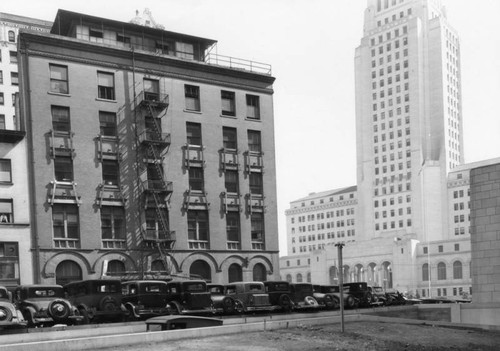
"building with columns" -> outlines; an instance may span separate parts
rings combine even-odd
[[[318,201],[328,202],[329,192],[321,192],[318,199],[305,198],[292,202],[287,214],[288,256],[281,257],[281,277],[295,282],[309,276],[311,281],[319,283],[336,283],[339,274],[343,274],[345,281],[366,281],[371,284],[400,290],[416,296],[461,296],[471,294],[471,269],[469,177],[471,167],[496,162],[496,159],[464,165],[461,100],[460,63],[460,40],[439,0],[367,0],[363,36],[355,53],[357,179],[354,195],[355,200],[354,237],[342,237],[345,228],[337,226],[341,218],[336,216],[324,221],[331,223],[318,227],[317,221],[326,210],[317,206]],[[337,251],[333,244],[345,241],[343,268],[338,267]],[[297,250],[297,240],[294,236],[300,235],[307,240],[299,244],[307,247],[307,252]],[[306,218],[306,223],[299,223],[306,231],[297,234],[297,215]],[[327,239],[321,243],[321,248],[311,246],[310,239],[319,237]]]

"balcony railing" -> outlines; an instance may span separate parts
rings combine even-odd
[[[262,74],[271,75],[272,73],[271,65],[263,63],[237,58],[210,53],[205,56],[205,61],[207,64],[220,66],[227,67],[233,69],[247,71],[254,73],[258,73]]]

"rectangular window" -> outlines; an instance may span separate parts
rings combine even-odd
[[[19,85],[18,73],[16,72],[11,72],[11,85],[17,86],[18,85]]]
[[[10,58],[10,63],[16,63],[16,64],[18,63],[17,52],[15,51],[11,51],[9,52]]]
[[[254,195],[262,195],[263,193],[263,189],[262,174],[260,173],[250,173],[249,180],[250,178],[250,193]]]
[[[98,98],[102,99],[111,100],[115,100],[115,91],[114,74],[112,73],[101,72],[97,72],[98,86]]]
[[[252,249],[264,249],[264,239],[265,235],[264,226],[264,218],[262,213],[252,213],[251,218],[251,235]]]
[[[260,118],[260,107],[259,96],[251,95],[246,95],[247,111],[247,118],[259,120]]]
[[[4,105],[4,93],[2,92],[0,92],[0,105]]]
[[[55,177],[57,181],[69,182],[73,181],[73,163],[71,157],[56,156],[54,160],[54,167]]]
[[[225,188],[228,193],[239,193],[239,188],[238,171],[228,170],[226,170],[224,174],[225,174]]]
[[[203,192],[204,190],[204,175],[203,168],[191,167],[189,169],[189,184],[190,190]]]
[[[198,86],[186,85],[184,86],[185,94],[185,108],[186,110],[195,111],[200,111],[200,90]]]
[[[100,111],[99,112],[100,134],[104,136],[117,136],[117,126],[116,115],[115,113]]]
[[[160,95],[159,82],[158,80],[146,79],[146,77],[143,81],[144,87],[144,99],[148,101],[159,101],[160,99]]]
[[[221,91],[221,103],[222,115],[231,116],[235,116],[235,94],[234,92],[226,91]]]
[[[223,128],[223,147],[226,149],[236,150],[237,148],[237,132],[236,128],[224,127]]]
[[[125,216],[123,207],[108,206],[108,207],[105,206],[101,208],[101,229],[102,239],[112,239],[125,240]]]
[[[188,239],[191,241],[208,241],[209,235],[209,230],[208,211],[197,211],[189,210],[188,213]]]
[[[226,225],[227,241],[234,242],[239,242],[240,240],[240,216],[239,212],[228,212],[226,215]]]
[[[193,44],[180,42],[176,42],[175,44],[176,56],[181,58],[194,59],[194,49]]]
[[[4,280],[17,279],[19,285],[19,252],[17,243],[9,242],[0,242],[0,280]]]
[[[4,130],[6,129],[5,116],[6,115],[0,114],[0,130]]]
[[[79,218],[78,207],[75,205],[70,205],[54,204],[52,208],[53,231],[54,235],[54,239],[69,239],[77,240],[79,237]],[[64,247],[73,247],[68,241],[68,246],[61,246]],[[60,242],[59,240],[56,242]]]
[[[202,146],[201,124],[197,123],[193,123],[188,122],[186,123],[187,139],[187,143],[190,145]]]
[[[262,151],[261,142],[261,132],[259,131],[252,130],[248,130],[247,134],[248,136],[248,141],[249,151],[254,152],[260,153]]]
[[[114,160],[103,160],[102,163],[102,173],[104,184],[110,186],[119,186],[119,173],[120,175],[118,161]]]
[[[9,159],[0,159],[0,183],[11,183],[12,181],[12,177],[11,160]]]
[[[443,245],[439,245],[438,248],[438,252],[441,253],[443,252]]]
[[[71,128],[70,123],[70,112],[69,107],[55,106],[51,106],[52,120],[52,126],[54,131],[63,132],[70,132]]]
[[[68,67],[66,66],[51,64],[49,64],[50,76],[50,91],[56,93],[67,94],[69,93],[68,76]]]
[[[0,70],[0,84],[3,84],[3,71]]]
[[[13,200],[11,199],[0,199],[0,224],[13,223],[14,223],[13,210]]]

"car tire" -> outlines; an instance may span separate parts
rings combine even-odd
[[[99,307],[101,311],[110,312],[116,311],[119,307],[117,300],[110,296],[105,296],[100,300]]]
[[[238,313],[242,314],[246,311],[245,310],[243,303],[239,300],[235,300],[235,311]]]
[[[87,310],[84,308],[79,308],[78,311],[82,317],[81,324],[90,324],[91,321],[90,320]]]
[[[344,303],[346,307],[351,309],[356,307],[356,303],[355,299],[351,296],[347,296],[345,299]]]
[[[229,297],[225,297],[222,301],[223,309],[225,314],[230,314],[234,313],[235,309],[235,303],[233,299]]]
[[[9,322],[11,321],[13,316],[11,311],[9,308],[2,306],[0,306],[0,322]]]
[[[334,307],[334,302],[332,296],[328,295],[325,295],[324,301],[326,309],[333,309]]]
[[[336,310],[334,309],[339,309],[340,305],[340,302],[336,297],[332,297],[332,308],[330,309]]]
[[[368,306],[370,306],[373,301],[373,296],[370,292],[366,292],[365,296],[364,297],[365,304]]]
[[[61,300],[55,300],[51,302],[50,302],[48,306],[48,310],[49,314],[55,322],[65,322],[68,317],[70,313],[70,308],[67,304],[67,303]]]
[[[290,312],[292,308],[292,302],[289,296],[285,294],[284,294],[279,297],[279,304],[284,311],[286,312]]]

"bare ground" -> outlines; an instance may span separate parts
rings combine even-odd
[[[345,324],[345,332],[341,333],[339,324],[319,326],[302,326],[294,328],[253,333],[244,333],[233,335],[174,341],[168,343],[112,348],[106,350],[130,351],[134,350],[163,351],[200,350],[207,351],[302,351],[308,350],[321,351],[344,350],[353,351],[364,350],[369,351],[388,350],[392,351],[403,350],[407,351],[434,350],[440,351],[461,350],[474,351],[478,350],[491,351],[500,350],[500,332],[471,329],[460,329],[423,325],[410,325],[393,323],[369,322],[350,322]]]

